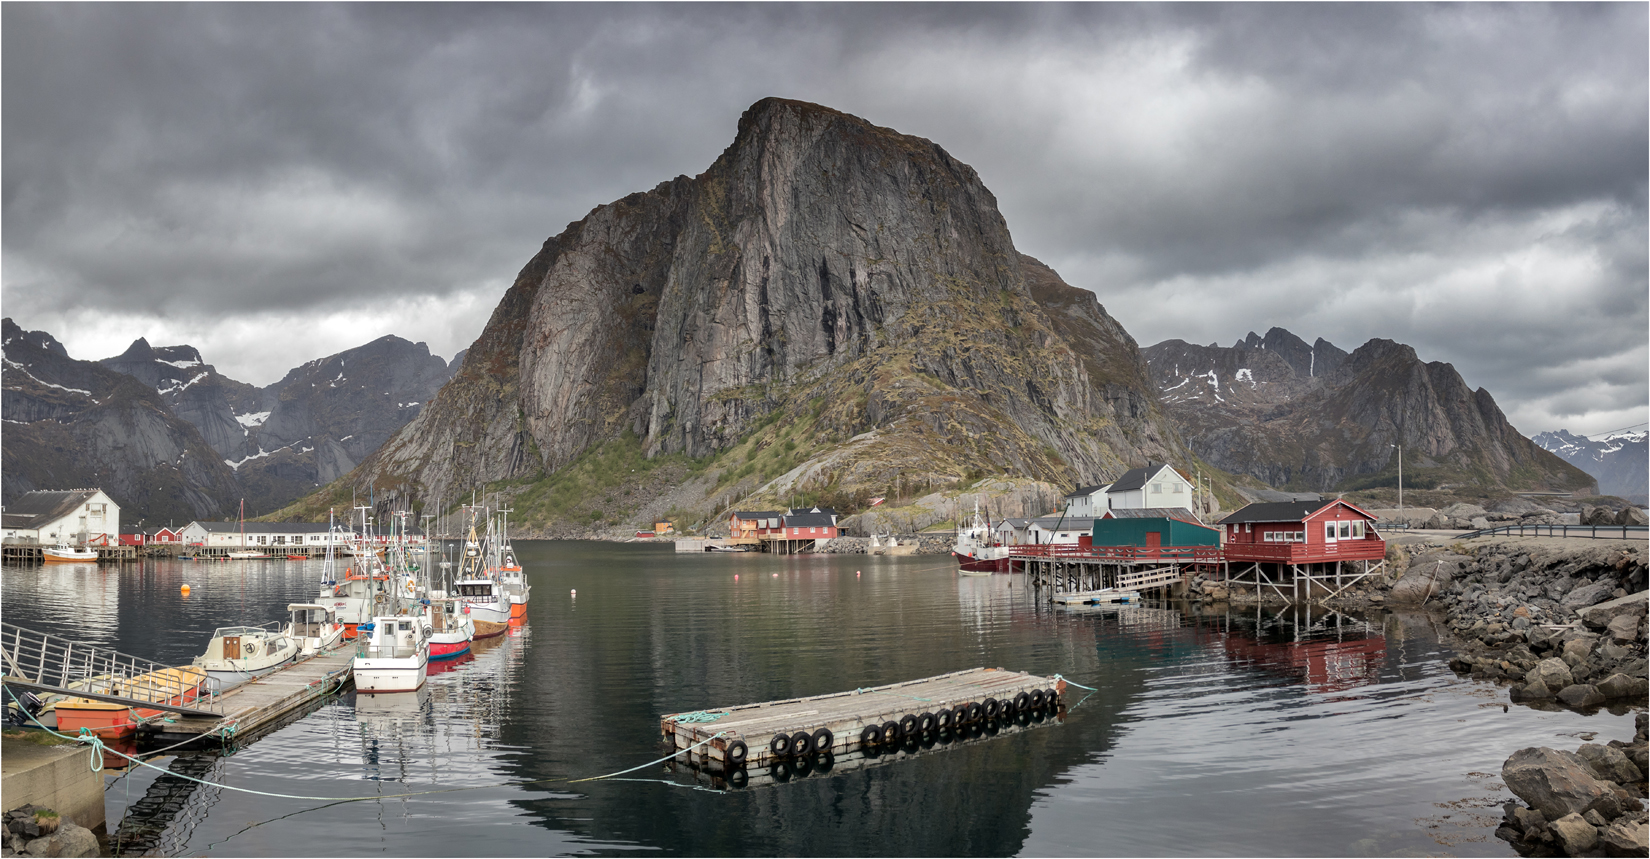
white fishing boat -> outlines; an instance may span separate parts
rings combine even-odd
[[[980,514],[977,499],[972,524],[968,528],[959,530],[953,550],[954,558],[959,562],[959,573],[978,573],[1009,572],[1011,562],[1009,558],[1010,547],[993,545],[992,532],[989,522]]]
[[[293,660],[298,655],[299,643],[274,623],[261,626],[230,626],[216,629],[203,655],[194,659],[192,665],[206,670],[211,691],[215,693],[271,672]]]
[[[291,622],[288,628],[289,635],[299,643],[299,658],[311,656],[337,646],[343,639],[345,628],[343,623],[339,621],[335,610],[327,606],[315,603],[293,603],[286,607],[291,616]]]
[[[95,549],[85,546],[70,546],[62,542],[54,546],[42,548],[43,562],[48,563],[81,563],[97,561],[98,555]]]
[[[525,580],[524,572],[517,558],[507,534],[507,515],[511,510],[501,508],[498,522],[497,545],[497,565],[492,571],[492,576],[502,588],[510,604],[510,617],[519,619],[525,617],[530,596],[531,587]]]
[[[460,603],[460,610],[470,618],[474,625],[474,637],[478,639],[500,635],[508,629],[512,609],[510,599],[499,583],[489,578],[471,578],[454,581],[453,593]]]
[[[429,657],[429,638],[422,617],[408,615],[375,616],[362,630],[367,637],[360,643],[351,667],[357,691],[367,694],[416,691],[426,683]]]

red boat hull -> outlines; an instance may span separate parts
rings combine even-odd
[[[1007,557],[997,559],[979,560],[953,551],[953,556],[958,562],[961,570],[972,572],[993,572],[1006,573],[1011,571],[1011,559]]]

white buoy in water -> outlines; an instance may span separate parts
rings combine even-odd
[[[576,589],[572,589],[570,593],[571,593],[571,596],[576,597],[577,592]]]

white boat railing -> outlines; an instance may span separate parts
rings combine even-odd
[[[420,648],[416,646],[382,646],[360,645],[357,651],[358,656],[368,659],[389,659],[410,658],[418,655]]]

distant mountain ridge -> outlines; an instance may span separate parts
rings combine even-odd
[[[28,332],[6,319],[5,497],[31,489],[98,484],[106,487],[138,519],[150,513],[181,519],[226,515],[244,496],[250,516],[272,511],[346,474],[423,407],[450,375],[449,363],[430,353],[427,346],[391,335],[295,368],[280,381],[261,389],[222,375],[191,345],[154,347],[141,337],[120,355],[94,362],[73,360],[50,333]],[[87,423],[102,397],[82,392],[118,389],[126,401],[148,404],[142,413],[166,427],[128,443],[122,430],[101,429],[108,421]],[[171,449],[194,451],[201,466],[158,478],[149,462]],[[142,489],[153,483],[164,498]]]
[[[1252,333],[1232,347],[1198,346],[1173,339],[1142,349],[1165,406],[1192,449],[1216,467],[1255,477],[1279,489],[1327,492],[1396,485],[1397,445],[1404,446],[1405,484],[1417,488],[1464,486],[1509,489],[1589,489],[1591,477],[1524,438],[1509,424],[1488,390],[1471,390],[1451,364],[1421,361],[1411,346],[1374,338],[1349,354],[1320,338],[1312,345],[1284,329],[1274,327],[1263,338]]]
[[[1650,457],[1647,453],[1650,432],[1642,430],[1607,434],[1595,439],[1561,430],[1534,435],[1534,443],[1595,477],[1603,494],[1616,495],[1642,505],[1650,501]]]

